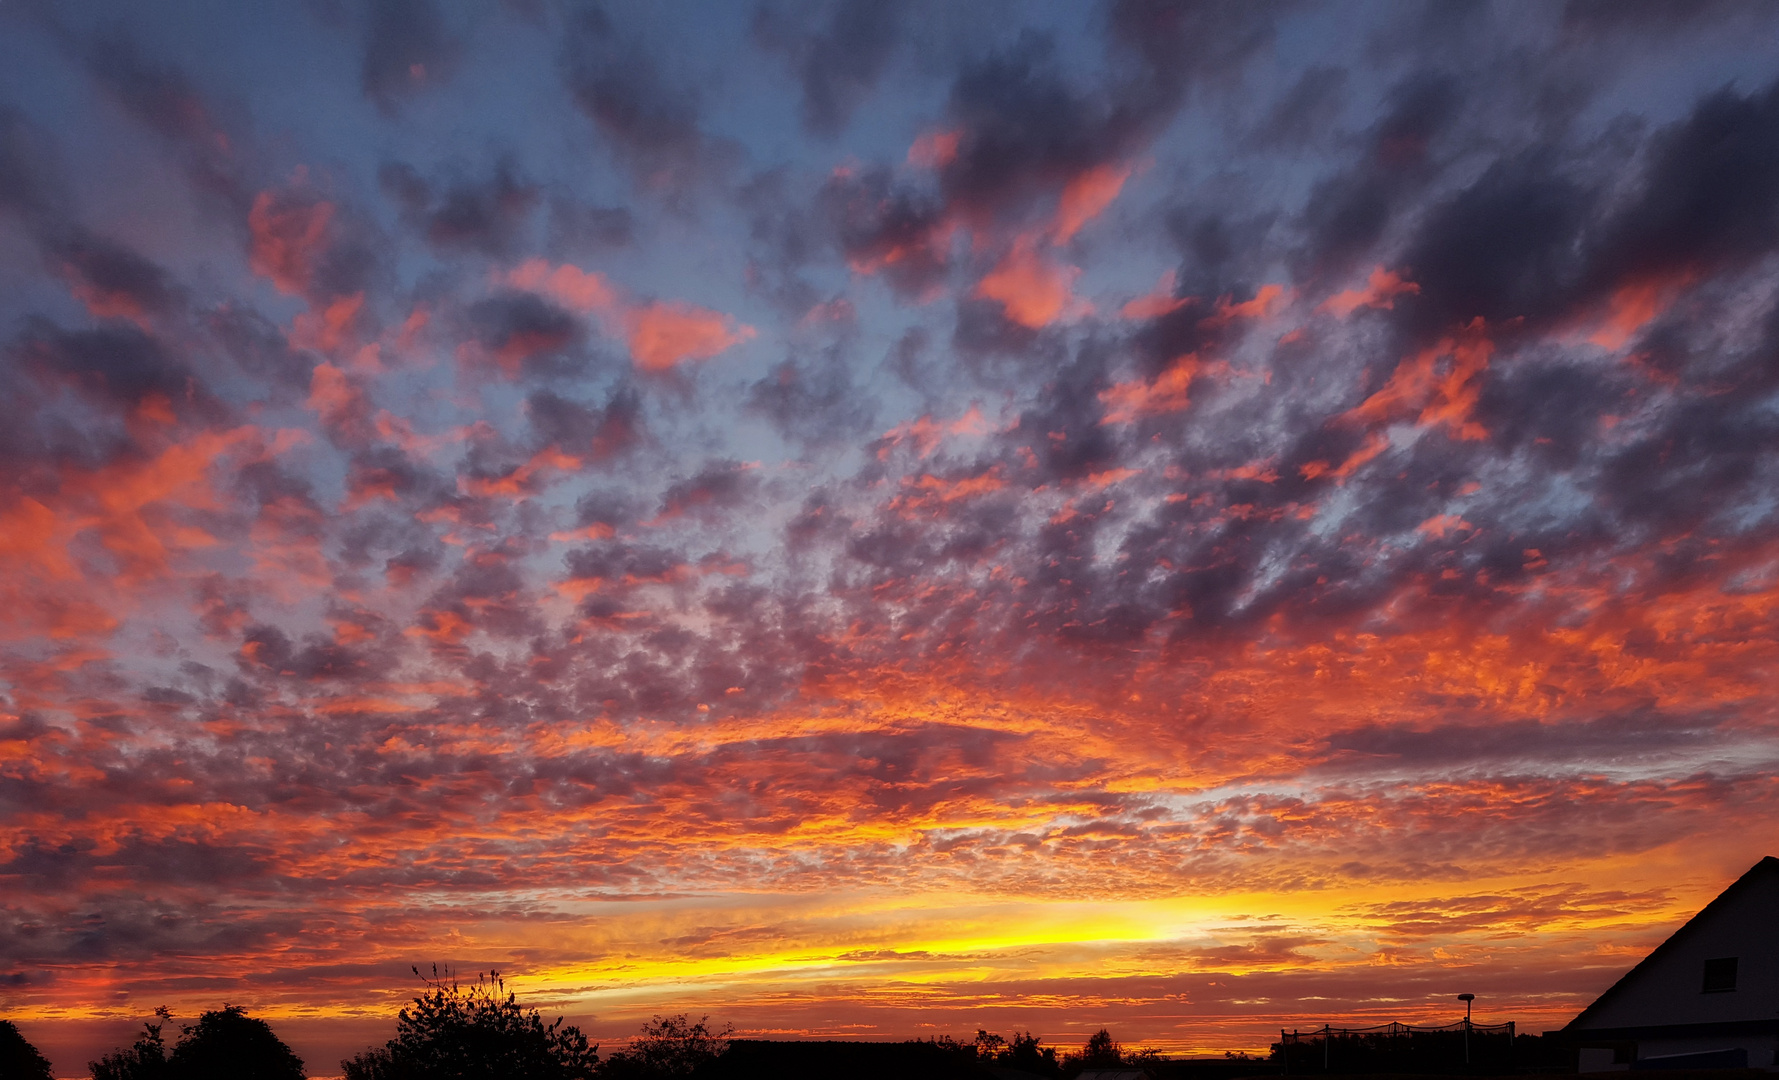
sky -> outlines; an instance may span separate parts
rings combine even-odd
[[[1281,1026],[1453,1019],[1469,991],[1479,1021],[1557,1028],[1759,857],[1779,852],[1779,503],[1779,8],[1763,3],[998,3],[327,0],[11,3],[0,6],[0,938],[0,1008],[70,1076],[164,1004],[185,1019],[228,1001],[272,1021],[316,1072],[386,1036],[421,967],[503,971],[523,999],[616,1045],[652,1014],[686,1011],[761,1037],[911,1038],[1027,1029],[1066,1047],[1098,1029],[1171,1052],[1263,1051]]]

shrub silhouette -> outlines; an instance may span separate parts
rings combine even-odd
[[[143,1033],[130,1048],[118,1050],[104,1056],[98,1062],[88,1062],[93,1080],[163,1080],[167,1077],[168,1061],[162,1033],[163,1025],[171,1016],[164,1006],[155,1010],[162,1023],[145,1023]]]
[[[50,1064],[43,1056],[18,1030],[11,1021],[0,1020],[0,1076],[12,1080],[53,1080]]]
[[[1041,1038],[1032,1033],[1015,1030],[1011,1040],[979,1028],[974,1046],[978,1061],[1044,1076],[1056,1076],[1060,1072],[1056,1047],[1043,1047]]]
[[[167,1054],[161,1029],[170,1016],[165,1007],[155,1010],[162,1023],[145,1023],[143,1033],[131,1047],[115,1051],[88,1065],[94,1080],[305,1080],[303,1061],[274,1034],[267,1022],[247,1016],[242,1006],[226,1005],[221,1009],[203,1013],[196,1024],[183,1027],[181,1037],[171,1054]]]
[[[564,1026],[561,1017],[546,1027],[536,1011],[521,1008],[497,971],[466,987],[440,977],[436,965],[431,979],[422,978],[430,990],[399,1012],[396,1037],[380,1048],[369,1050],[341,1063],[346,1080],[590,1080],[595,1074],[597,1050],[575,1026]]]
[[[306,1080],[303,1062],[273,1032],[265,1021],[250,1017],[237,1005],[202,1013],[197,1024],[183,1028],[181,1037],[168,1062],[168,1072],[172,1080]]]
[[[669,1016],[657,1015],[642,1028],[643,1034],[623,1052],[614,1054],[600,1066],[599,1074],[602,1080],[663,1080],[690,1076],[699,1066],[720,1056],[727,1048],[733,1028],[727,1025],[720,1031],[710,1030],[707,1015],[693,1023],[686,1013]]]

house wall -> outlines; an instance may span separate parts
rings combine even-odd
[[[1736,1048],[1747,1050],[1747,1060],[1749,1068],[1768,1068],[1775,1064],[1776,1040],[1772,1037],[1750,1036],[1704,1037],[1680,1039],[1640,1039],[1637,1043],[1637,1060],[1679,1054],[1686,1054]]]
[[[1761,874],[1705,918],[1695,918],[1661,955],[1653,957],[1631,982],[1606,995],[1586,1020],[1584,1029],[1617,1028],[1772,1019],[1779,1016],[1779,873],[1769,872]],[[1737,986],[1732,992],[1701,992],[1705,960],[1731,956],[1738,957]],[[1771,1040],[1765,1041],[1763,1065],[1771,1065]],[[1639,1057],[1679,1051],[1640,1049]]]

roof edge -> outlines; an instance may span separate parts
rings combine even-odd
[[[1752,867],[1728,886],[1703,908],[1690,918],[1560,1030],[1564,1032],[1575,1032],[1586,1030],[1578,1027],[1604,1005],[1613,999],[1645,969],[1667,953],[1686,936],[1693,926],[1733,896],[1752,886],[1755,881],[1769,873],[1779,874],[1779,857],[1769,855],[1761,859]]]

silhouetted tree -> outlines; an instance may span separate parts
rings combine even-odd
[[[727,1048],[733,1028],[727,1025],[720,1031],[710,1030],[707,1015],[692,1023],[685,1013],[670,1016],[656,1016],[643,1027],[641,1037],[633,1041],[626,1051],[612,1055],[600,1065],[599,1076],[604,1080],[653,1080],[690,1076],[699,1066],[720,1056]]]
[[[163,1080],[167,1075],[168,1063],[167,1054],[162,1034],[163,1026],[171,1017],[165,1006],[156,1009],[156,1015],[162,1023],[145,1023],[143,1033],[131,1047],[115,1051],[88,1065],[93,1080]]]
[[[240,1006],[226,1006],[222,1009],[202,1013],[197,1024],[182,1028],[182,1035],[168,1062],[168,1074],[175,1080],[306,1080],[303,1062],[273,1032],[265,1021],[249,1017]]]
[[[18,1030],[11,1021],[0,1020],[0,1076],[12,1080],[53,1080],[50,1064],[43,1056]]]
[[[1042,1040],[1033,1033],[1015,1031],[1011,1041],[997,1034],[979,1028],[973,1045],[976,1060],[986,1063],[1046,1076],[1058,1076],[1059,1066],[1056,1048],[1042,1046]]]
[[[342,1062],[345,1080],[589,1080],[594,1074],[598,1051],[575,1026],[564,1026],[562,1017],[546,1027],[536,1010],[519,1006],[498,972],[491,972],[466,988],[448,975],[441,978],[435,965],[432,979],[421,978],[430,989],[397,1015],[397,1036],[385,1045]]]
[[[1059,1066],[1055,1047],[1042,1047],[1041,1039],[1030,1032],[1020,1033],[1016,1029],[1013,1038],[997,1056],[997,1064],[1042,1075],[1057,1076]]]
[[[1084,1067],[1114,1067],[1123,1063],[1122,1047],[1110,1035],[1108,1029],[1102,1028],[1089,1038],[1083,1049],[1081,1060]]]

